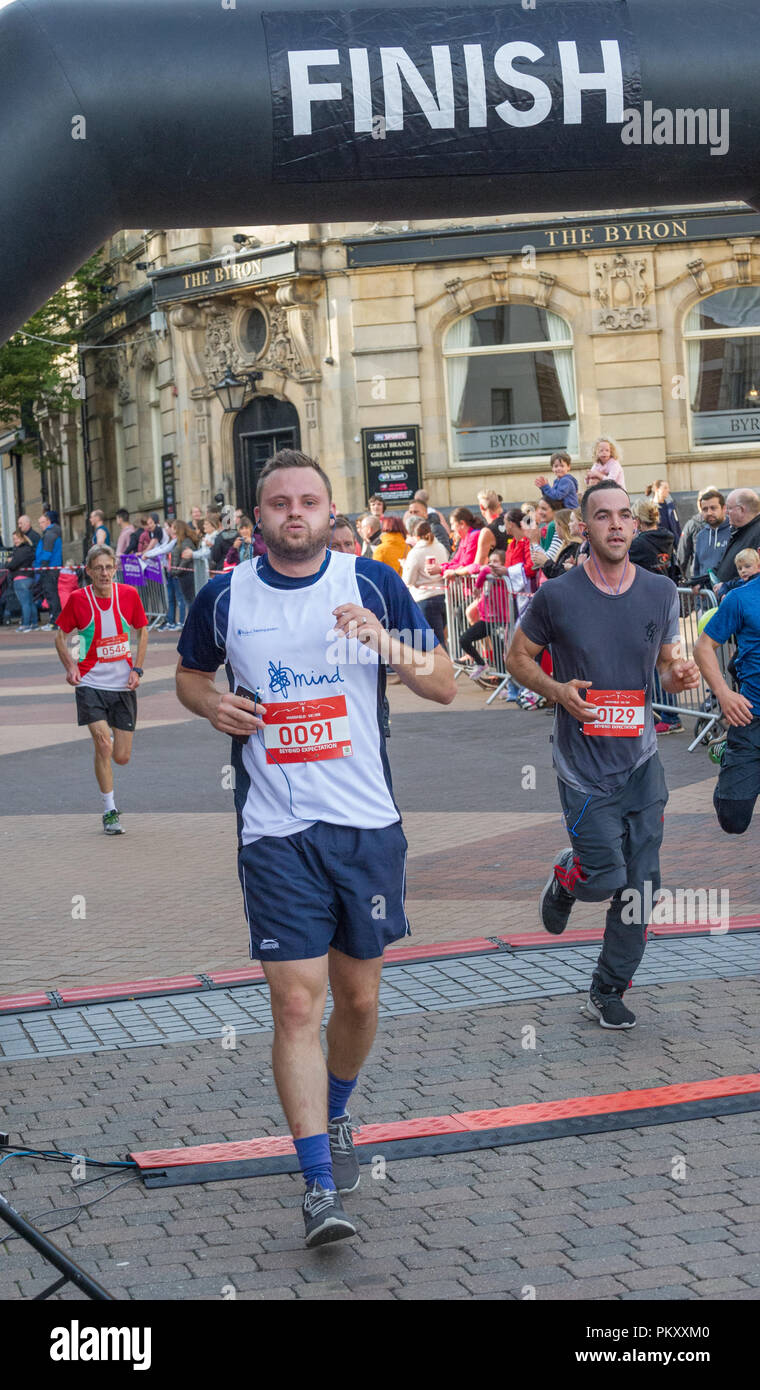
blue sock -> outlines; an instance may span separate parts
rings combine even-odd
[[[328,1092],[328,1119],[331,1120],[346,1113],[347,1102],[356,1084],[358,1077],[348,1081],[337,1078],[328,1070],[329,1087]]]
[[[336,1190],[333,1178],[328,1134],[324,1133],[294,1140],[299,1162],[307,1187],[311,1187],[316,1180],[324,1189]]]

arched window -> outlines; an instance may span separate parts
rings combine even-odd
[[[452,325],[445,336],[444,347],[452,462],[466,464],[535,457],[545,461],[546,453],[561,448],[577,455],[578,445],[572,335],[569,325],[555,313],[532,305],[500,304],[479,310]]]
[[[693,447],[710,447],[748,443],[756,448],[760,435],[760,288],[748,286],[720,291],[695,304],[686,315],[684,330]]]

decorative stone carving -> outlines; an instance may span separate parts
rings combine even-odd
[[[463,313],[473,312],[473,305],[468,290],[460,276],[445,282],[445,288],[459,311]]]
[[[169,313],[169,319],[172,327],[182,330],[186,330],[202,328],[205,322],[204,317],[197,305],[185,302],[174,306]]]
[[[730,243],[733,248],[733,257],[738,284],[747,285],[751,284],[751,268],[752,240],[748,238],[731,238]]]
[[[190,380],[190,396],[194,399],[209,397],[213,392],[206,378],[206,363],[204,355],[206,344],[206,310],[196,302],[176,304],[169,312],[169,320],[172,330],[178,330],[178,339],[177,346],[183,354]]]
[[[592,286],[594,330],[627,331],[651,327],[653,322],[653,291],[654,285],[651,258],[644,255],[635,257],[619,254],[591,262],[593,279]]]
[[[204,353],[206,368],[205,376],[210,386],[221,379],[227,370],[237,373],[244,369],[244,365],[233,338],[231,315],[224,309],[214,304],[207,309],[206,338]]]
[[[556,282],[556,277],[544,271],[539,271],[536,277],[536,289],[534,295],[534,302],[537,308],[546,308],[554,285]]]
[[[700,293],[705,295],[712,293],[713,287],[709,272],[706,267],[702,258],[697,258],[687,263],[687,267]]]
[[[134,344],[132,351],[132,364],[140,370],[150,371],[155,368],[157,360],[155,346],[149,341]]]
[[[508,303],[510,299],[510,269],[501,269],[499,270],[492,270],[490,273],[493,289],[493,294],[496,301],[502,303]]]
[[[315,333],[313,315],[313,288],[311,280],[297,280],[281,285],[275,291],[275,302],[269,309],[270,335],[268,349],[257,365],[264,367],[271,365],[273,370],[283,371],[301,381],[315,381],[322,377],[315,356]]]
[[[128,378],[127,353],[125,345],[119,344],[111,348],[98,350],[95,361],[94,375],[96,387],[108,390],[116,390],[120,404],[125,404],[132,398]]]

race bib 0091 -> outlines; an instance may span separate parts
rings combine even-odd
[[[267,705],[263,731],[267,762],[284,765],[352,756],[353,752],[351,743],[345,695]]]

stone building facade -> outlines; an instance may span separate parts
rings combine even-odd
[[[426,486],[438,505],[470,504],[485,485],[512,502],[537,495],[533,482],[553,447],[568,447],[579,474],[598,435],[611,435],[620,445],[628,487],[638,493],[654,478],[666,478],[674,492],[690,492],[706,485],[760,487],[760,216],[740,204],[595,213],[567,217],[474,219],[472,223],[342,224],[123,232],[107,248],[117,297],[87,325],[84,410],[52,424],[67,480],[60,487],[70,541],[83,532],[89,476],[92,502],[112,518],[118,506],[188,515],[191,505],[209,506],[217,494],[250,510],[259,468],[274,448],[291,443],[318,457],[331,476],[337,507],[355,514],[365,506],[370,477],[364,472],[372,438],[409,438],[407,481]],[[228,373],[262,373],[242,411],[224,414],[214,386]],[[391,445],[388,477],[401,478],[404,470]]]

